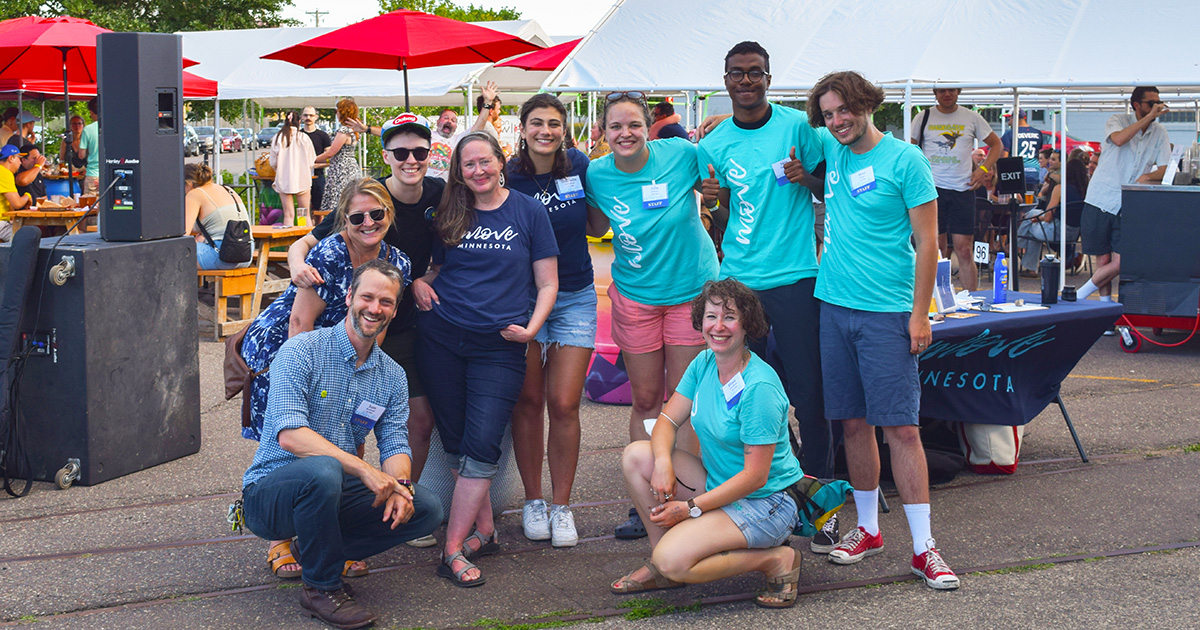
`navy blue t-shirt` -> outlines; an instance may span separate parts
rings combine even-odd
[[[431,261],[442,266],[432,285],[440,300],[433,308],[442,318],[462,328],[485,333],[496,332],[511,324],[527,325],[530,300],[536,295],[532,266],[533,261],[558,255],[558,250],[549,217],[540,202],[518,191],[510,191],[507,200],[494,211],[476,211],[475,225],[467,231],[457,246],[447,249],[437,240]]]
[[[690,139],[686,130],[680,123],[672,123],[662,127],[658,132],[657,139],[676,137],[684,139]]]
[[[561,200],[556,182],[550,174],[530,176],[517,171],[514,161],[509,161],[507,187],[528,195],[541,202],[549,216],[559,251],[558,268],[559,290],[566,292],[582,291],[594,283],[593,267],[586,238],[587,218],[586,198],[582,195],[575,199]],[[589,162],[586,155],[575,149],[569,149],[567,155],[571,164],[570,176],[579,176],[581,187],[586,185],[586,172]]]

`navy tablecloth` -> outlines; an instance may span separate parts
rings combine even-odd
[[[1090,348],[1123,312],[1120,303],[1083,300],[1050,305],[1048,309],[1015,313],[984,313],[968,319],[951,319],[933,325],[933,344],[920,356],[919,373],[922,390],[920,414],[924,417],[950,421],[1016,426],[1028,423],[1056,398],[1061,382]],[[1009,302],[1022,297],[1029,303],[1040,303],[1040,296],[1033,294],[1010,294]]]

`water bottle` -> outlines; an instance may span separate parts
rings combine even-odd
[[[998,252],[995,259],[993,269],[993,295],[992,304],[998,304],[1005,303],[1007,299],[1008,265],[1003,252]]]
[[[1041,304],[1046,305],[1056,304],[1058,300],[1058,290],[1060,269],[1058,260],[1053,254],[1048,254],[1039,262],[1039,268],[1041,279]]]

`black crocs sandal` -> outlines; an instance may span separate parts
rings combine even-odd
[[[629,540],[642,538],[647,536],[647,531],[635,507],[629,510],[629,519],[623,524],[615,528],[614,534],[617,539]]]

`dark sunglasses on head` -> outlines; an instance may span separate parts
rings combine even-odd
[[[352,225],[358,226],[364,223],[365,217],[369,215],[373,222],[379,222],[385,217],[386,211],[384,208],[375,208],[375,209],[365,212],[349,214],[347,217],[348,222]]]
[[[752,83],[756,83],[762,80],[764,77],[769,76],[769,73],[759,70],[744,71],[738,70],[731,70],[724,75],[731,81],[735,83],[741,82],[745,78],[749,78]]]
[[[614,102],[624,98],[641,101],[646,99],[645,93],[638,91],[627,91],[625,92],[612,92],[606,95],[607,101]]]
[[[430,152],[430,148],[420,147],[411,149],[401,147],[389,150],[397,161],[402,162],[406,161],[410,154],[419,162],[425,161],[428,157]]]

